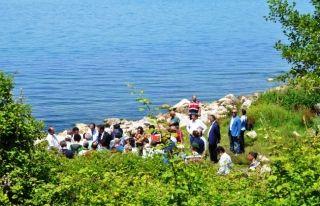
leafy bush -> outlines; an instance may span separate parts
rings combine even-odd
[[[253,104],[258,105],[263,103],[270,104],[276,104],[281,106],[288,110],[294,110],[299,111],[299,110],[308,108],[314,110],[315,108],[314,109],[315,104],[319,103],[320,99],[320,93],[318,92],[312,92],[310,93],[305,90],[301,88],[288,88],[282,91],[274,91],[276,90],[267,91],[259,97],[255,103]]]

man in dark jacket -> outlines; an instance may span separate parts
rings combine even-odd
[[[217,123],[215,115],[210,115],[209,118],[211,125],[208,132],[209,151],[210,153],[210,160],[215,163],[218,163],[217,156],[216,147],[217,149],[217,144],[221,142],[220,141],[221,137],[219,124]]]
[[[105,131],[105,129],[104,125],[99,125],[98,128],[98,133],[99,131],[98,138],[98,143],[103,145],[108,149],[110,149],[110,142],[113,138],[112,137],[109,133]]]

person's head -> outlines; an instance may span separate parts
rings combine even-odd
[[[175,111],[171,110],[173,111],[169,111],[171,112],[169,113],[172,118],[174,118],[176,116]]]
[[[95,123],[91,123],[89,126],[90,130],[92,130],[92,132],[95,128]]]
[[[192,132],[193,139],[194,138],[199,138],[200,136],[200,135],[199,131],[195,130]]]
[[[79,142],[81,140],[81,136],[79,134],[75,134],[74,137],[74,141]]]
[[[86,133],[85,136],[86,141],[90,141],[91,139],[91,134],[90,133]]]
[[[120,139],[122,137],[122,133],[121,135],[120,131],[116,133],[115,133],[114,137]]]
[[[256,160],[258,156],[258,153],[256,152],[250,151],[248,155],[248,159],[251,161]]]
[[[128,144],[129,144],[130,137],[126,136],[124,138],[125,143]]]
[[[216,152],[221,155],[221,154],[225,153],[225,151],[223,147],[222,146],[218,146],[216,149]]]
[[[196,120],[197,119],[197,115],[195,114],[191,114],[191,118],[192,120]]]
[[[118,146],[120,143],[120,139],[119,138],[115,138],[114,141],[114,146]]]
[[[61,141],[60,144],[61,148],[63,148],[67,147],[67,145],[66,141]]]
[[[73,129],[72,127],[72,133],[75,134],[79,134],[79,128],[78,127],[74,127]]]
[[[237,116],[237,111],[238,110],[234,109],[232,111],[232,116],[235,117]]]
[[[241,110],[242,115],[246,115],[246,110],[244,109]]]
[[[89,145],[89,142],[85,141],[83,144],[83,147],[86,149],[88,149]]]
[[[143,134],[144,132],[143,128],[140,126],[137,128],[137,133],[139,134]]]
[[[71,130],[67,130],[67,135],[73,136],[73,131]]]
[[[98,129],[99,133],[103,133],[105,129],[105,126],[102,124],[101,123],[98,127]]]
[[[193,94],[192,99],[195,103],[197,101],[197,97],[194,95]]]
[[[119,130],[120,128],[120,124],[114,124],[113,126],[113,130]]]
[[[71,135],[66,135],[65,140],[67,142],[71,142]]]
[[[131,147],[135,147],[135,142],[134,138],[130,138],[129,141],[129,145],[130,143]]]
[[[104,148],[108,146],[106,145],[108,145],[106,140],[104,137],[101,141],[100,139],[100,146]]]
[[[97,150],[98,146],[98,142],[96,141],[92,143],[91,148],[93,150]]]
[[[215,115],[211,115],[210,114],[209,119],[211,123],[215,121],[216,119]]]
[[[132,146],[127,144],[124,146],[125,153],[126,152],[132,152]]]
[[[143,146],[144,145],[149,144],[149,139],[148,138],[144,138],[142,141]]]
[[[54,127],[50,126],[48,129],[48,133],[51,135],[55,134],[55,130]]]
[[[149,129],[155,129],[155,126],[153,125],[149,125]]]

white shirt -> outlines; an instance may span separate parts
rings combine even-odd
[[[172,136],[171,135],[170,140],[173,141],[176,145],[177,141],[176,137]]]
[[[207,145],[206,139],[202,136],[201,135],[200,139],[203,140],[204,144],[204,151],[206,151]]]
[[[191,120],[189,122],[187,126],[187,130],[189,134],[193,134],[191,133],[195,130],[199,130],[201,129],[203,133],[204,133],[207,128],[207,127],[201,120],[197,119],[195,121]]]
[[[80,156],[85,154],[85,153],[89,151],[90,150],[81,150],[78,154],[79,156],[80,154]]]
[[[91,139],[94,141],[98,141],[98,137],[99,133],[95,128],[94,133],[93,135],[92,134],[91,128],[90,130],[89,128],[88,133],[92,136],[94,137]]]
[[[229,174],[230,172],[232,162],[231,158],[227,153],[223,153],[221,156],[219,161],[218,164],[220,167],[218,171],[218,174]]]
[[[213,122],[212,122],[208,131],[207,137],[208,136],[209,138],[209,134],[215,121]]]
[[[55,148],[59,149],[59,145],[60,147],[58,139],[55,134],[51,135],[52,134],[48,134],[46,138],[46,139],[48,142],[48,149],[50,149],[50,147],[57,147]]]
[[[143,149],[143,153],[142,157],[144,158],[148,157],[152,157],[154,152],[152,146],[151,148],[150,144],[145,144],[147,145],[144,145]]]
[[[246,115],[242,115],[240,119],[241,121],[241,127],[242,125],[241,130],[244,131],[246,130],[245,125],[245,124],[247,121],[247,116]]]

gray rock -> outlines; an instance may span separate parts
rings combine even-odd
[[[120,124],[121,122],[120,118],[108,118],[104,120],[104,122],[108,128],[109,127],[112,125],[116,124]]]

